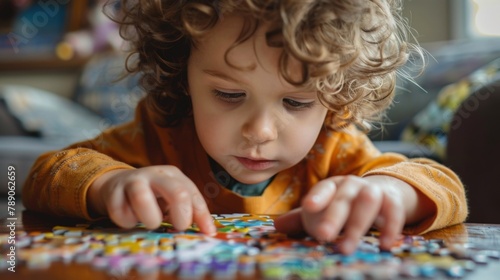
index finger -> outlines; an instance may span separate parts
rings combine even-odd
[[[200,193],[196,189],[196,193],[194,194],[192,203],[193,209],[193,220],[199,227],[201,231],[207,234],[213,234],[216,232],[216,228],[214,222],[207,205],[206,202]]]
[[[171,176],[155,176],[151,183],[155,191],[167,202],[169,209],[171,221],[175,228],[180,230],[184,230],[191,226],[193,222],[197,224],[202,232],[211,234],[211,233],[215,232],[215,227],[211,216],[205,201],[192,181],[179,171],[174,180]],[[169,181],[166,185],[165,181]]]

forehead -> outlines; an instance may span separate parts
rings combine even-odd
[[[241,31],[245,21],[243,16],[233,13],[228,13],[222,15],[218,18],[217,23],[203,36],[197,40],[202,42],[209,41],[210,37],[215,36],[213,35],[221,32],[226,35],[227,39],[231,39],[234,40],[238,36]]]
[[[196,63],[202,67],[207,68],[227,71],[229,73],[251,71],[258,67],[272,75],[276,75],[283,79],[282,73],[280,73],[280,58],[284,49],[268,42],[268,33],[273,30],[273,25],[268,22],[261,22],[252,36],[241,42],[237,42],[242,33],[247,31],[249,27],[245,22],[243,17],[236,15],[228,15],[221,18],[217,24],[200,38],[195,39],[195,46],[192,51],[191,58]],[[302,67],[300,62],[296,59],[290,58],[286,70],[294,81],[298,81],[302,80]]]

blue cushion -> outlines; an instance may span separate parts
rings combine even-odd
[[[8,85],[0,87],[0,99],[2,99],[11,115],[19,121],[25,131],[47,138],[70,138],[76,140],[88,139],[94,137],[107,127],[103,125],[100,117],[82,106],[68,99],[46,91],[26,86],[12,85]]]

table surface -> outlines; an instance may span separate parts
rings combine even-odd
[[[70,279],[74,280],[83,279],[90,279],[94,280],[105,279],[121,279],[125,280],[148,279],[172,279],[172,275],[164,274],[138,275],[133,272],[129,275],[121,276],[110,276],[103,271],[99,271],[91,268],[87,265],[55,263],[52,263],[49,269],[41,270],[28,270],[27,268],[17,266],[15,273],[7,271],[0,271],[0,279]],[[442,239],[446,242],[459,243],[467,243],[479,248],[491,249],[500,251],[500,225],[494,224],[477,224],[465,223],[434,231],[423,235],[426,238],[433,239],[437,238]],[[36,213],[24,210],[13,218],[4,218],[0,219],[2,225],[0,229],[0,233],[8,233],[9,229],[8,225],[15,221],[16,231],[28,231],[26,232],[39,231],[44,232],[51,231],[54,226],[73,226],[83,221],[81,220],[49,217]],[[486,265],[480,267],[468,275],[463,279],[479,279],[483,280],[494,279],[499,279],[500,271],[500,261],[491,261]]]

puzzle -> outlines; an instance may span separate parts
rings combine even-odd
[[[104,270],[111,275],[124,275],[134,270],[140,274],[156,272],[194,279],[210,276],[214,279],[244,277],[270,279],[393,279],[401,277],[410,278],[461,278],[481,264],[500,260],[500,252],[492,250],[482,250],[469,247],[463,244],[447,244],[442,240],[432,239],[428,240],[420,236],[403,236],[389,252],[379,250],[378,236],[376,232],[371,232],[362,238],[355,253],[347,256],[339,253],[336,243],[322,243],[308,237],[298,238],[291,238],[276,232],[272,220],[267,216],[244,214],[228,214],[226,215],[212,215],[217,229],[217,234],[213,236],[202,235],[197,226],[193,225],[185,231],[179,232],[169,223],[163,223],[157,230],[148,230],[141,224],[130,230],[116,228],[110,224],[82,224],[71,227],[55,226],[51,232],[18,232],[16,241],[18,258],[21,265],[31,269],[45,269],[55,262],[86,264],[97,270]],[[4,269],[8,247],[8,235],[4,234],[0,236],[0,268]]]

